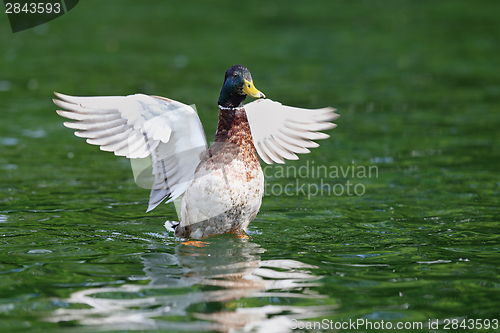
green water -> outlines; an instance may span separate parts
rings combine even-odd
[[[202,331],[231,331],[289,332],[295,326],[324,320],[342,324],[358,320],[423,325],[419,331],[470,331],[496,331],[493,320],[500,320],[500,197],[500,26],[498,1],[368,1],[182,2],[109,0],[80,2],[71,12],[39,28],[12,34],[5,14],[0,14],[0,322],[1,332]],[[129,161],[86,144],[64,127],[51,101],[53,91],[77,95],[124,95],[138,92],[166,96],[196,106],[210,142],[217,122],[216,103],[226,68],[241,62],[251,70],[257,88],[283,104],[312,108],[330,105],[339,109],[338,126],[318,149],[283,168],[266,168],[267,193],[258,216],[250,225],[247,240],[225,235],[194,244],[181,243],[164,230],[163,221],[177,219],[173,205],[163,205],[146,215],[149,191],[135,185]],[[399,331],[360,326],[349,331]]]

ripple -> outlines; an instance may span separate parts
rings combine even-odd
[[[0,138],[0,144],[6,146],[14,146],[18,144],[19,143],[19,139],[11,137],[6,137],[8,138]]]
[[[26,253],[31,254],[43,254],[52,253],[52,251],[51,250],[43,249],[36,249],[34,250],[30,250]]]
[[[4,80],[0,80],[0,91],[10,91],[12,87],[12,83],[10,81]]]
[[[14,164],[5,164],[7,165],[2,165],[1,168],[5,170],[14,170],[18,169],[18,165]]]
[[[32,130],[26,129],[22,131],[23,136],[24,136],[32,138],[41,138],[46,136],[46,133],[44,129]]]
[[[56,323],[75,321],[96,331],[128,329],[139,329],[162,328],[197,331],[217,331],[224,332],[242,329],[263,332],[291,332],[290,325],[293,319],[314,318],[329,315],[338,305],[324,303],[328,296],[315,293],[302,292],[312,287],[323,286],[320,282],[321,276],[313,275],[309,270],[317,267],[294,260],[259,260],[263,249],[256,244],[243,239],[232,239],[228,237],[221,237],[215,241],[194,243],[186,242],[175,247],[175,254],[165,253],[152,253],[141,256],[145,271],[151,282],[147,285],[134,285],[126,284],[116,287],[89,288],[72,293],[69,298],[57,300],[65,304],[73,304],[72,308],[59,308],[45,320]],[[187,314],[201,321],[179,322],[176,318]],[[273,304],[258,305],[262,299],[273,299]],[[235,302],[247,305],[231,310],[232,306],[226,306]],[[211,310],[211,306],[216,303],[220,304],[218,312]],[[87,308],[80,308],[84,304]]]

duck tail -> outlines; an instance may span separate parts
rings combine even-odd
[[[166,221],[164,225],[167,230],[167,231],[171,232],[175,232],[176,227],[178,226],[180,222],[174,221]]]

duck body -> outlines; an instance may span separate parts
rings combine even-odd
[[[253,141],[250,128],[244,107],[230,108],[220,106],[218,127],[214,142],[204,154],[192,180],[182,199],[180,222],[175,228],[176,237],[193,238],[204,238],[218,234],[231,233],[243,233],[249,224],[256,216],[260,208],[264,191],[264,177]]]
[[[126,96],[76,97],[56,93],[54,103],[65,110],[58,110],[57,114],[75,121],[63,123],[66,127],[76,129],[75,136],[86,138],[89,144],[99,145],[101,150],[113,152],[118,156],[124,156],[131,159],[136,183],[151,190],[148,213],[166,199],[169,203],[181,197],[179,222],[165,221],[165,227],[177,237],[198,239],[226,233],[243,233],[259,211],[264,193],[264,177],[259,157],[267,164],[284,163],[284,159],[296,160],[299,154],[310,153],[309,149],[319,146],[313,140],[329,138],[327,134],[320,132],[337,126],[330,122],[339,116],[330,107],[312,110],[290,107],[264,98],[264,94],[256,89],[249,71],[245,66],[236,65],[226,71],[218,103],[219,108],[218,125],[214,142],[209,148],[202,125],[194,108],[168,98],[138,94]],[[150,168],[134,169],[134,159],[141,159],[149,156],[151,160]],[[147,170],[155,178],[149,183],[138,180]],[[260,99],[246,105],[242,104],[247,96]]]

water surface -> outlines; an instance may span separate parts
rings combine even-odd
[[[483,320],[483,331],[497,331],[493,320],[500,320],[499,220],[500,162],[500,25],[496,0],[473,5],[466,1],[298,2],[218,3],[214,5],[192,1],[176,4],[157,1],[107,1],[105,6],[100,2],[81,2],[71,12],[42,28],[11,34],[5,15],[0,15],[0,323],[3,332],[91,331],[226,332],[230,331],[289,332],[308,323],[332,323],[333,327],[352,321],[422,324],[422,331],[449,332],[453,323],[467,323],[469,332],[479,329],[468,320]],[[338,128],[311,153],[280,167],[266,168],[266,192],[261,211],[248,230],[248,239],[225,235],[193,243],[176,240],[163,227],[164,220],[177,220],[174,207],[163,205],[146,215],[148,191],[135,185],[129,161],[98,150],[64,128],[51,101],[53,91],[79,95],[125,95],[139,92],[169,97],[190,104],[195,103],[210,142],[217,122],[216,103],[225,70],[238,62],[250,67],[256,86],[269,97],[288,105],[313,108],[331,105],[339,110]],[[361,326],[355,331],[397,331]],[[330,328],[319,327],[305,331],[326,331]]]

